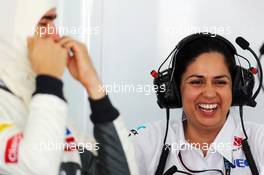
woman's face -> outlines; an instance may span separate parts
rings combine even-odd
[[[188,123],[195,127],[199,129],[220,129],[223,125],[225,121],[228,111],[231,105],[232,99],[232,82],[230,73],[224,59],[223,55],[217,52],[212,52],[210,53],[205,53],[201,54],[188,66],[186,70],[183,74],[181,80],[181,84],[180,88],[182,97],[182,101],[183,109],[188,119]]]

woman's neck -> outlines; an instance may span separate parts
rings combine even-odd
[[[184,124],[184,128],[185,138],[189,143],[193,143],[195,145],[199,146],[199,148],[201,148],[204,154],[204,156],[206,156],[208,149],[206,148],[209,148],[211,143],[214,141],[221,128],[207,129],[202,129],[191,125],[188,121],[189,120],[185,120],[183,124]]]

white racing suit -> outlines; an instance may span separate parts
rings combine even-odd
[[[123,124],[118,117],[119,113],[112,106],[107,96],[101,100],[95,101],[90,99],[91,107],[93,112],[91,118],[94,124],[94,134],[97,142],[84,140],[70,127],[66,124],[67,112],[67,103],[63,100],[62,89],[62,84],[59,80],[46,76],[39,76],[37,79],[37,89],[30,103],[28,109],[21,100],[2,86],[0,86],[0,117],[0,174],[25,175],[56,175],[60,173],[62,175],[77,175],[81,174],[94,175],[120,175],[137,174],[131,147],[127,139],[127,132]]]
[[[184,171],[191,174],[212,175],[220,175],[220,173],[216,171],[197,173],[190,172],[183,166],[185,165],[188,169],[195,170],[201,170],[216,169],[220,170],[226,175],[226,171],[224,163],[226,159],[229,165],[231,175],[250,175],[252,174],[250,170],[248,161],[245,156],[242,146],[242,141],[245,137],[243,133],[238,114],[229,115],[224,125],[211,145],[201,145],[208,150],[207,154],[205,157],[201,149],[196,149],[196,147],[185,140],[183,125],[183,121],[180,119],[175,119],[170,121],[166,143],[171,146],[165,165],[164,173],[167,173],[174,165],[180,171]],[[161,155],[166,126],[165,120],[142,125],[130,131],[130,137],[134,144],[139,171],[139,175],[154,175],[157,169]],[[248,136],[248,140],[251,150],[254,159],[260,175],[264,175],[264,148],[262,144],[264,143],[264,125],[255,124],[250,122],[245,122],[245,128]],[[172,174],[181,174],[183,173],[176,172]],[[182,158],[182,163],[180,160],[180,154]]]
[[[136,174],[135,160],[133,162],[133,152],[127,138],[127,133],[122,123],[118,117],[118,113],[116,110],[112,111],[111,103],[108,99],[104,99],[96,101],[90,100],[91,108],[93,112],[91,118],[94,124],[94,134],[95,138],[98,143],[81,138],[79,134],[73,130],[67,121],[67,104],[63,98],[62,81],[46,76],[36,76],[32,70],[28,59],[27,46],[27,36],[33,36],[37,25],[42,16],[47,12],[55,7],[55,0],[9,0],[1,2],[0,11],[0,19],[1,23],[0,32],[0,108],[0,175],[77,175],[81,174],[90,175],[119,175]]]

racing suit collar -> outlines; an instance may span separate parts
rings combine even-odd
[[[233,158],[232,156],[234,147],[233,143],[235,135],[241,135],[241,133],[237,133],[237,125],[238,125],[233,115],[229,114],[229,115],[223,127],[218,134],[215,139],[210,150],[209,149],[208,154],[217,152],[220,154],[230,162],[233,162]],[[175,134],[174,139],[175,137],[177,141],[177,145],[179,149],[173,151],[178,155],[179,151],[182,150],[186,150],[186,146],[188,148],[190,147],[190,143],[186,141],[184,133],[183,123],[186,119],[187,118],[183,117],[177,128],[173,127],[172,127],[174,131],[173,133]],[[175,143],[170,143],[168,144],[174,145]]]
[[[174,153],[177,155],[178,155],[179,151],[184,150],[185,150],[185,147],[188,146],[189,143],[185,140],[183,124],[183,121],[187,119],[183,116],[182,117],[182,118],[179,122],[177,119],[177,122],[172,122],[172,132],[168,132],[168,136],[171,138],[169,142],[168,140],[168,144],[172,146],[173,152]],[[173,135],[170,135],[171,134]]]
[[[233,146],[233,140],[235,131],[237,127],[236,125],[237,125],[233,116],[229,114],[226,121],[224,125],[220,131],[212,144],[212,147],[214,152],[218,152],[220,154],[226,159],[230,162],[233,162],[232,152]]]

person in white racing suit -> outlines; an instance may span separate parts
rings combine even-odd
[[[189,143],[184,133],[184,123],[186,123],[186,118],[182,119],[174,119],[170,120],[169,128],[168,129],[167,144],[171,146],[164,171],[164,173],[174,166],[176,166],[179,171],[184,171],[192,174],[196,173],[189,172],[184,166],[192,170],[218,169],[225,173],[224,158],[230,163],[231,175],[251,175],[251,173],[248,162],[242,149],[242,140],[245,137],[242,131],[239,116],[234,110],[233,112],[229,115],[224,125],[214,140],[211,144],[213,147],[204,142],[203,144],[198,146],[196,142]],[[130,137],[134,143],[136,151],[136,157],[139,169],[139,175],[154,175],[158,166],[163,146],[163,141],[166,128],[166,121],[158,121],[156,122],[141,125],[130,132]],[[262,144],[264,141],[264,130],[263,125],[256,124],[251,122],[245,122],[246,131],[248,135],[250,147],[258,168],[260,175],[264,175],[264,153]],[[219,171],[212,171],[208,172],[197,173],[199,174],[206,175],[220,175]],[[205,156],[201,148],[209,150]],[[179,154],[181,154],[182,162],[180,161]],[[175,172],[175,174],[181,174],[183,173]]]
[[[174,119],[170,120],[168,127],[166,125],[166,121],[159,121],[141,125],[131,130],[129,136],[135,148],[136,158],[140,175],[163,175],[184,174],[191,175],[195,174],[208,175],[249,175],[253,174],[250,168],[250,163],[245,154],[245,150],[242,146],[246,137],[243,131],[239,115],[231,106],[233,98],[234,80],[234,72],[237,68],[234,60],[234,56],[225,40],[211,35],[201,35],[189,42],[185,39],[181,40],[189,44],[182,46],[181,43],[177,45],[180,49],[176,51],[177,55],[176,63],[172,62],[175,67],[174,81],[171,86],[176,86],[180,90],[182,109],[182,114],[179,119]],[[245,122],[245,129],[253,158],[260,175],[264,175],[264,149],[263,145],[264,139],[264,125],[249,122]],[[168,128],[167,139],[165,139],[166,127]]]
[[[53,21],[56,17],[55,0],[12,0],[2,2],[0,9],[1,22],[0,33],[0,148],[0,175],[76,175],[80,174],[95,175],[118,175],[137,174],[137,170],[131,145],[127,137],[128,133],[120,119],[118,111],[114,109],[108,98],[103,91],[97,91],[100,83],[84,45],[68,37],[61,38],[57,35],[47,33],[43,36],[39,36],[40,32],[48,26],[54,26]],[[83,136],[70,125],[67,114],[68,106],[63,94],[63,83],[61,79],[66,65],[74,78],[80,82],[87,90],[92,111],[91,118],[94,124],[94,132],[95,140],[89,140]],[[72,57],[68,58],[68,50],[74,53]]]

